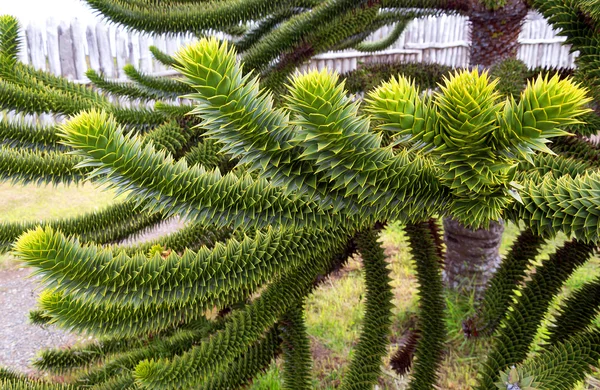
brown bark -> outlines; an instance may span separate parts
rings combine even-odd
[[[445,283],[451,288],[469,291],[474,291],[477,298],[483,292],[489,280],[501,262],[501,257],[499,252],[504,226],[503,222],[491,222],[489,228],[473,230],[466,227],[456,220],[449,218],[444,218],[444,236],[446,247],[445,267],[443,275]]]
[[[471,28],[470,64],[475,66],[479,65],[484,67],[488,67],[508,58],[516,58],[517,52],[519,47],[518,38],[523,23],[528,11],[528,7],[524,0],[507,0],[505,6],[496,10],[489,10],[478,1],[472,1],[471,10],[468,12]]]

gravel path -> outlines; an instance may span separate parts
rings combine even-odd
[[[30,324],[28,320],[28,312],[35,307],[40,288],[37,281],[40,277],[30,277],[31,269],[20,268],[15,270],[6,270],[0,271],[0,308],[2,336],[0,340],[0,366],[5,366],[28,373],[33,371],[29,363],[39,350],[51,347],[58,347],[71,345],[81,338],[54,327],[42,327]]]
[[[86,341],[85,337],[76,335],[59,329],[53,326],[45,327],[30,324],[28,320],[28,312],[35,307],[37,298],[41,289],[38,282],[41,277],[31,275],[32,270],[28,268],[0,269],[0,366],[8,367],[26,373],[35,372],[30,363],[35,357],[37,352],[46,348],[69,346],[80,341]],[[175,231],[183,226],[183,222],[178,219],[172,219],[136,237],[135,242],[144,242]]]

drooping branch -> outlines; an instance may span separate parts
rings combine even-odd
[[[429,224],[425,222],[417,224],[410,224],[405,226],[405,231],[408,237],[411,252],[416,269],[419,288],[419,336],[415,351],[415,360],[411,375],[410,390],[430,389],[435,386],[438,376],[437,372],[441,362],[446,334],[444,318],[445,304],[443,293],[443,286],[441,268],[441,261],[436,250],[436,245]]]
[[[363,260],[366,294],[365,311],[360,338],[356,346],[351,363],[344,375],[341,385],[341,389],[366,389],[376,384],[380,374],[380,367],[382,363],[382,358],[386,355],[391,322],[392,311],[393,306],[391,302],[392,298],[390,272],[387,266],[383,249],[378,241],[378,236],[376,230],[368,229],[357,234],[355,242]]]
[[[525,359],[538,328],[552,300],[560,291],[563,284],[577,268],[586,263],[595,251],[596,245],[573,241],[567,243],[550,256],[536,271],[518,295],[512,294],[515,300],[508,312],[508,316],[502,321],[494,337],[492,349],[483,365],[477,390],[488,390],[494,388],[494,383],[498,380],[499,372],[521,362]]]

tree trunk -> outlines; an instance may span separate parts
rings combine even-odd
[[[444,279],[448,287],[475,293],[477,298],[481,297],[489,280],[501,261],[499,250],[504,228],[504,222],[491,222],[489,230],[483,229],[473,230],[450,218],[445,218],[443,222],[445,231],[444,237],[447,250],[445,261]],[[518,39],[523,23],[528,11],[528,6],[524,0],[506,0],[506,5],[500,9],[492,10],[483,5],[481,0],[463,0],[461,9],[469,15],[471,30],[470,62],[472,66],[488,67],[509,58],[516,58],[519,46]]]
[[[469,292],[473,291],[478,299],[481,296],[489,280],[501,262],[501,257],[499,252],[504,226],[503,221],[490,223],[489,229],[481,229],[473,230],[466,227],[459,222],[451,218],[445,218],[443,222],[444,228],[444,237],[446,245],[445,266],[443,277],[448,287]]]
[[[470,61],[471,65],[488,67],[508,58],[516,58],[519,45],[518,39],[524,19],[528,11],[528,7],[523,0],[507,0],[505,6],[497,10],[490,10],[479,2],[472,4],[472,8],[469,12],[469,18],[471,25],[471,34]]]

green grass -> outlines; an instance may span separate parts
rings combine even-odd
[[[4,182],[0,186],[0,214],[4,222],[41,220],[48,220],[67,217],[104,208],[115,200],[114,193],[88,184],[73,186],[57,185],[59,186],[13,185]],[[4,268],[13,266],[14,262],[11,254],[2,254],[0,258],[0,267]]]
[[[0,197],[2,201],[0,205],[0,213],[3,221],[40,220],[74,216],[78,214],[101,209],[113,201],[115,194],[111,191],[107,191],[89,184],[74,186],[39,186],[31,185],[19,186],[3,183],[0,187]]]
[[[364,292],[360,261],[352,259],[344,270],[333,276],[319,287],[308,300],[306,311],[306,323],[311,340],[314,362],[313,373],[315,389],[334,389],[340,382],[352,354],[352,350],[358,338],[363,311],[362,299]],[[489,347],[489,339],[466,339],[462,333],[462,321],[474,312],[474,297],[466,297],[447,292],[447,325],[449,332],[448,346],[438,385],[441,390],[467,390],[475,386],[477,370]],[[395,351],[405,331],[413,325],[417,310],[416,287],[414,272],[405,238],[399,224],[392,224],[380,237],[386,249],[392,271],[395,306],[390,348],[390,354]],[[600,274],[600,260],[596,257],[574,274],[565,285],[563,293],[552,303],[552,310],[556,309],[559,303],[567,294]],[[250,386],[252,390],[282,389],[281,361],[277,361]],[[380,389],[406,389],[407,378],[397,376],[389,367],[385,360],[380,381]],[[519,230],[516,226],[508,224],[505,231],[501,251],[506,253]],[[554,248],[564,242],[565,237],[557,237],[545,246],[536,263],[543,261]],[[579,389],[600,389],[598,385],[588,384],[588,388],[582,384]],[[540,341],[545,330],[541,330],[537,340]],[[543,325],[548,326],[550,322],[550,315]],[[589,382],[599,382],[594,377]]]

